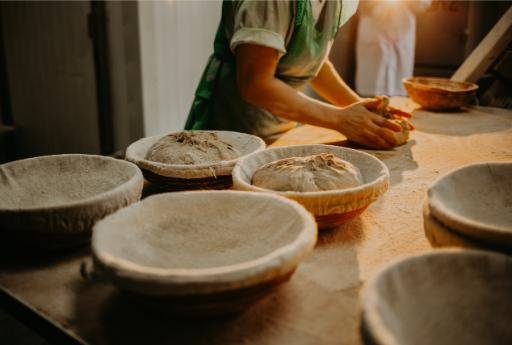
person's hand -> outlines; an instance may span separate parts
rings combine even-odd
[[[337,130],[346,136],[350,140],[366,147],[377,149],[390,149],[398,145],[398,143],[393,132],[402,132],[402,126],[372,112],[367,109],[367,105],[375,100],[372,99],[359,102],[343,108],[342,107]]]
[[[399,119],[404,121],[408,126],[409,130],[414,130],[415,128],[408,120],[413,116],[408,112],[406,112],[395,107],[389,105],[389,96],[374,96],[376,97],[366,99],[365,107],[369,110],[381,114],[385,117],[392,119]]]
[[[411,118],[413,116],[409,113],[401,110],[397,108],[390,105],[388,96],[379,95],[372,98],[368,98],[364,99],[366,108],[371,111],[375,111],[388,112],[394,115],[401,117]]]

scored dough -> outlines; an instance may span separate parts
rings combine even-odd
[[[152,161],[170,164],[183,164],[187,165],[200,164],[209,164],[219,162],[225,160],[231,160],[238,157],[242,154],[230,144],[219,139],[217,133],[207,132],[192,132],[182,131],[184,132],[175,133],[164,136],[151,146],[148,151],[145,158]]]
[[[286,158],[271,162],[264,165],[255,171],[252,180],[252,184],[258,187],[279,191],[288,191],[309,192],[351,188],[363,184],[363,179],[359,169],[352,164],[337,157],[332,154],[324,153],[303,157],[294,157]]]

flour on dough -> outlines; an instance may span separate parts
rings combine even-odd
[[[332,154],[324,153],[303,157],[292,157],[283,159],[268,163],[257,170],[254,174],[252,180],[252,184],[259,187],[279,191],[286,191],[309,192],[351,188],[363,184],[363,179],[359,169],[352,164],[337,157]]]
[[[210,164],[219,162],[225,160],[231,160],[238,157],[242,154],[230,144],[220,140],[217,134],[212,132],[192,132],[184,131],[182,132],[170,134],[163,137],[151,146],[146,155],[145,159],[157,162],[171,164],[183,164],[187,165],[200,164]]]

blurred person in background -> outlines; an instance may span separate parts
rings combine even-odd
[[[393,96],[406,95],[402,82],[402,78],[413,76],[415,46],[416,24],[415,14],[426,10],[430,5],[431,0],[383,0],[381,1],[362,1],[360,7],[360,16],[358,26],[356,45],[356,72],[355,85],[358,93],[365,96],[379,95],[383,94]]]

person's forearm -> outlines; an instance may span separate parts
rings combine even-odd
[[[244,43],[236,48],[236,78],[237,88],[242,99],[247,102],[286,119],[320,126],[337,130],[343,134],[349,139],[369,147],[382,148],[390,148],[396,145],[396,140],[392,131],[401,131],[401,126],[371,112],[366,108],[367,102],[358,102],[360,97],[347,87],[338,88],[345,96],[335,103],[341,104],[346,103],[346,108],[321,102],[304,95],[274,76],[278,62],[278,51],[272,48]],[[243,112],[238,116],[244,116]],[[327,67],[332,68],[328,63]]]
[[[330,103],[339,106],[345,106],[360,101],[361,99],[357,93],[348,86],[339,75],[330,61],[326,60],[316,77],[309,82],[315,92]]]
[[[396,145],[396,140],[391,131],[401,131],[401,126],[368,111],[362,103],[357,103],[343,108],[316,100],[301,93],[276,78],[253,80],[251,86],[240,90],[243,99],[248,102],[286,119],[337,130],[348,138],[369,147],[382,148],[391,148]]]
[[[276,78],[265,80],[253,80],[250,87],[245,90],[241,90],[242,98],[247,102],[266,110],[275,115],[289,120],[335,129],[339,129],[339,124],[336,120],[337,116],[334,113],[339,113],[340,108],[314,99],[298,91]]]

